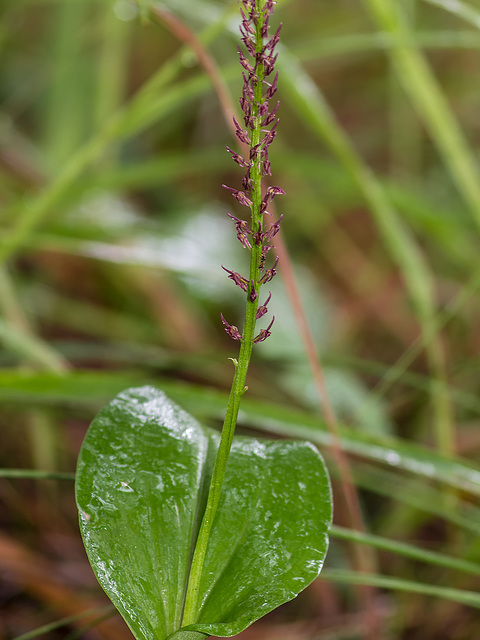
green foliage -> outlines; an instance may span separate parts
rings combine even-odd
[[[193,550],[206,504],[207,492],[220,439],[217,433],[203,427],[160,392],[149,386],[122,393],[101,411],[90,427],[81,450],[77,469],[76,490],[81,530],[90,561],[101,584],[129,625],[137,640],[162,640],[172,637],[190,639],[189,635],[172,635],[181,628]],[[237,634],[257,619],[295,596],[318,576],[328,547],[327,533],[331,523],[332,507],[329,481],[320,456],[314,447],[306,443],[265,441],[236,437],[232,445],[221,501],[210,537],[198,595],[199,606],[195,622],[185,629],[212,635],[229,636]]]

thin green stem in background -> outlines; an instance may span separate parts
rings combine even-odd
[[[443,9],[465,20],[474,26],[480,29],[480,11],[469,4],[460,0],[424,0],[425,2]]]
[[[389,98],[389,135],[390,169],[391,175],[401,183],[406,184],[419,181],[421,173],[421,139],[422,133],[418,119],[398,80],[393,64],[391,64],[388,80]],[[414,25],[417,8],[417,0],[395,0],[403,3],[405,10],[405,15],[410,25]]]
[[[66,361],[58,354],[44,341],[32,334],[22,332],[13,326],[0,319],[0,340],[6,347],[37,367],[60,374],[64,373],[67,369]]]
[[[369,545],[381,550],[386,551],[416,560],[454,570],[462,571],[474,575],[480,576],[480,565],[463,559],[449,556],[396,540],[353,530],[333,525],[330,531],[330,535],[334,538],[341,540],[355,541],[362,544]]]
[[[120,106],[124,97],[126,81],[126,71],[128,67],[128,58],[130,38],[130,32],[128,28],[128,23],[117,18],[109,2],[98,6],[97,11],[97,20],[102,29],[102,41],[98,67],[98,75],[96,85],[97,96],[94,105],[94,122],[99,130],[103,125]],[[115,145],[110,145],[106,153],[108,164],[114,164],[118,150]]]
[[[98,617],[93,624],[97,624],[105,619],[106,616],[111,617],[117,613],[112,604],[92,609],[67,617],[55,621],[37,628],[24,634],[15,637],[13,640],[31,640],[45,634],[84,619],[91,616],[98,616]]]
[[[68,370],[68,363],[51,345],[35,335],[31,329],[26,315],[21,307],[16,290],[10,275],[5,268],[0,268],[0,307],[3,317],[0,321],[0,341],[9,349],[19,355],[30,364],[45,370],[60,374]]]
[[[360,584],[374,586],[379,588],[403,591],[446,599],[476,608],[480,608],[480,594],[470,591],[438,586],[386,576],[352,572],[347,570],[335,569],[323,569],[320,579],[329,581],[355,585]]]
[[[66,472],[64,473],[39,470],[35,469],[12,469],[0,468],[0,478],[25,479],[41,480],[45,479],[58,480],[64,480],[73,481],[75,478],[75,473],[71,472],[72,473]]]

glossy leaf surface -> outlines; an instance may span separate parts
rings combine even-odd
[[[81,529],[90,562],[102,586],[122,614],[138,640],[164,640],[180,629],[191,557],[204,505],[220,434],[203,427],[159,391],[151,387],[127,390],[115,398],[95,419],[86,436],[78,462],[76,489]],[[196,623],[186,629],[210,635],[230,636],[238,633],[261,616],[294,597],[318,575],[326,553],[332,513],[330,486],[322,460],[314,446],[304,442],[264,441],[237,437],[234,441],[228,464],[222,498],[210,539],[201,585],[200,604]],[[183,630],[176,638],[190,637]]]

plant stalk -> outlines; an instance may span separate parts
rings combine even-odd
[[[200,584],[211,533],[221,496],[228,460],[238,416],[241,399],[247,389],[246,378],[253,348],[259,298],[258,293],[261,287],[260,276],[263,241],[251,243],[249,277],[244,325],[238,359],[234,361],[235,371],[208,495],[206,508],[200,527],[194,551],[187,588],[182,623],[182,627],[195,623],[202,603],[199,603]],[[264,173],[264,161],[261,153],[251,153],[261,142],[261,124],[262,118],[259,113],[260,105],[264,104],[263,85],[265,74],[264,64],[260,62],[255,68],[256,78],[252,108],[253,125],[251,130],[249,149],[252,160],[249,168],[251,201],[251,228],[254,233],[263,224],[262,201],[262,177]],[[262,35],[262,20],[258,19],[255,31],[255,46],[258,57],[262,53],[264,46],[264,39]],[[255,0],[256,9],[259,14],[263,15],[265,0]]]

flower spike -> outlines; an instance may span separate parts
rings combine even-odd
[[[270,112],[269,100],[276,92],[277,76],[272,81],[266,82],[267,76],[274,71],[276,56],[274,49],[278,40],[278,29],[273,37],[269,37],[269,23],[275,2],[271,0],[240,0],[242,21],[240,27],[244,49],[240,56],[244,85],[240,102],[245,129],[234,119],[236,137],[248,146],[248,154],[241,155],[227,148],[234,161],[246,170],[242,183],[245,192],[228,188],[239,202],[250,209],[251,221],[249,225],[244,221],[229,214],[235,224],[237,236],[244,247],[250,250],[250,266],[248,279],[237,273],[223,267],[230,279],[246,293],[246,310],[243,335],[221,315],[221,320],[226,332],[231,338],[241,341],[238,360],[234,360],[235,372],[207,500],[205,513],[209,516],[202,518],[192,559],[182,623],[187,625],[196,621],[200,606],[200,589],[211,530],[214,523],[225,474],[226,464],[231,447],[241,399],[247,389],[246,380],[253,344],[261,342],[270,337],[274,316],[267,328],[255,335],[256,319],[266,313],[270,295],[263,305],[259,306],[259,297],[262,284],[274,277],[276,264],[265,272],[265,262],[268,252],[272,247],[270,240],[277,231],[277,223],[266,225],[264,221],[265,209],[279,188],[273,186],[273,191],[265,190],[262,199],[262,177],[271,174],[268,150],[275,137],[276,116]]]
[[[255,321],[264,316],[271,298],[271,292],[263,304],[259,305],[259,295],[261,287],[272,279],[277,273],[278,256],[271,268],[266,268],[266,262],[269,251],[273,248],[271,242],[279,231],[283,215],[275,222],[267,224],[263,218],[269,214],[268,207],[277,195],[284,195],[284,190],[277,186],[262,187],[262,178],[271,175],[271,166],[269,158],[269,149],[277,134],[279,101],[271,106],[270,102],[277,91],[278,75],[275,71],[275,65],[278,55],[275,50],[279,40],[281,24],[271,36],[269,32],[270,19],[275,4],[274,0],[239,0],[241,17],[240,29],[243,46],[238,48],[239,62],[242,68],[243,86],[239,102],[243,119],[243,125],[234,116],[235,137],[249,149],[240,154],[227,147],[234,161],[246,171],[242,179],[242,190],[223,185],[241,205],[251,210],[251,223],[228,213],[234,223],[238,241],[251,253],[249,279],[222,266],[230,279],[247,294],[247,333],[240,339],[252,343],[261,342],[270,336],[273,319],[269,326],[254,337]],[[226,323],[222,317],[222,321],[228,334],[238,339],[239,332]]]

